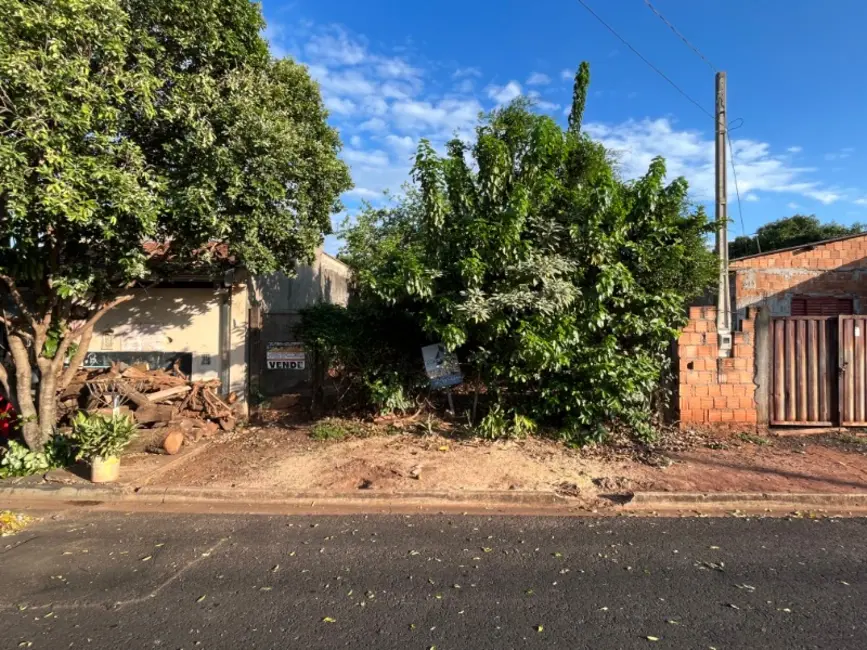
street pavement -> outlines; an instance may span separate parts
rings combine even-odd
[[[0,540],[0,647],[124,649],[270,648],[291,649],[346,648],[420,650],[538,648],[674,648],[719,649],[867,648],[867,521],[858,519],[634,518],[576,518],[436,516],[255,516],[104,513],[72,510],[46,517],[23,533]]]

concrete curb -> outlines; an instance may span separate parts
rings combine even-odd
[[[667,492],[636,492],[626,508],[631,509],[679,508],[695,506],[725,507],[740,506],[754,507],[769,506],[808,507],[812,506],[836,508],[867,508],[867,493],[735,493],[731,492],[709,493]]]
[[[311,502],[336,504],[345,503],[380,505],[394,503],[445,503],[452,504],[469,503],[502,504],[523,506],[560,507],[577,504],[581,502],[554,493],[544,492],[496,491],[442,492],[388,492],[362,491],[349,493],[313,492],[275,493],[269,490],[257,489],[210,488],[161,488],[153,486],[145,486],[136,490],[136,497],[151,499],[158,498],[165,502],[201,501],[222,502],[226,501],[279,503],[300,502],[307,504]]]
[[[568,513],[597,507],[599,503],[588,503],[586,499],[566,497],[552,492],[493,491],[441,492],[378,492],[373,490],[348,493],[318,492],[276,493],[268,489],[172,487],[143,486],[139,487],[113,487],[96,485],[66,486],[47,485],[43,486],[0,486],[0,504],[5,500],[65,503],[71,505],[88,505],[100,503],[180,506],[184,504],[206,508],[232,506],[235,510],[246,506],[250,509],[281,507],[292,509],[343,508],[355,511],[409,508],[445,508],[455,512],[463,508],[477,511],[498,509],[517,512]],[[611,504],[603,509],[611,513],[696,509],[708,510],[761,508],[774,510],[812,508],[851,509],[867,509],[867,493],[735,493],[637,492],[621,505]]]
[[[382,492],[366,491],[355,493],[311,492],[276,493],[271,490],[257,489],[161,487],[152,486],[130,487],[86,486],[54,486],[0,487],[0,503],[5,499],[40,501],[77,502],[83,504],[98,502],[153,504],[197,504],[202,506],[236,504],[300,507],[320,506],[362,508],[380,508],[394,506],[442,506],[456,509],[463,505],[470,507],[558,510],[572,508],[582,505],[581,501],[549,492],[489,491],[446,493],[440,492]]]

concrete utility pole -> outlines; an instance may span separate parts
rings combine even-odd
[[[726,159],[727,118],[726,103],[726,72],[717,72],[716,77],[716,118],[715,163],[716,188],[715,195],[715,215],[717,223],[716,247],[719,258],[719,271],[717,313],[717,324],[719,356],[724,357],[730,356],[732,348],[732,326],[727,231],[727,192]]]

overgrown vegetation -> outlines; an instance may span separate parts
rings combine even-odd
[[[484,436],[522,435],[540,425],[557,430],[566,441],[580,443],[604,438],[608,423],[623,422],[640,438],[651,437],[651,398],[668,363],[667,348],[685,321],[686,302],[705,291],[715,276],[716,262],[705,241],[712,228],[701,208],[690,206],[683,177],[666,184],[664,159],[655,158],[645,176],[624,182],[605,148],[580,131],[590,69],[583,63],[576,76],[574,98],[567,131],[548,116],[536,115],[522,98],[482,118],[471,146],[458,139],[448,142],[441,156],[429,141],[420,142],[413,171],[414,185],[389,208],[365,208],[344,232],[346,244],[341,254],[352,269],[357,291],[357,303],[340,312],[341,327],[327,329],[307,318],[304,338],[317,349],[327,350],[366,385],[389,376],[411,396],[419,386],[407,380],[421,370],[419,334],[457,351],[468,372],[486,387],[487,414],[479,427]],[[371,361],[357,339],[372,335],[383,348],[382,360]],[[399,318],[408,324],[402,329],[359,330],[360,324]]]

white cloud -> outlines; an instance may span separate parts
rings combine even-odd
[[[328,110],[333,113],[343,115],[348,115],[354,113],[356,109],[356,105],[350,100],[334,96],[325,96],[324,101],[325,105]]]
[[[338,95],[362,96],[373,95],[376,91],[375,82],[369,79],[361,72],[356,70],[334,71],[318,65],[310,65],[308,67],[312,76],[318,81],[325,94]]]
[[[517,82],[513,80],[508,82],[505,86],[498,86],[494,85],[488,86],[487,91],[488,97],[492,99],[499,105],[506,104],[521,95],[522,91],[521,85]]]
[[[387,144],[399,155],[406,155],[415,152],[417,147],[417,140],[410,136],[400,136],[388,134],[385,139]]]
[[[585,131],[615,153],[624,177],[635,178],[645,173],[653,157],[659,155],[665,156],[669,178],[684,176],[689,180],[691,193],[697,200],[710,201],[714,196],[714,144],[708,134],[693,130],[676,130],[668,119],[662,118],[654,120],[629,121],[618,124],[589,123],[585,127]],[[810,179],[808,175],[816,172],[816,168],[792,166],[787,157],[772,154],[769,144],[746,139],[732,140],[737,168],[738,185],[743,196],[753,192],[771,192],[796,194],[827,204],[843,199],[846,194],[841,190]],[[729,173],[729,194],[734,194],[733,176]]]
[[[744,195],[744,201],[751,202],[756,202],[760,201],[760,199],[757,194],[751,193],[747,193],[749,194]]]
[[[415,79],[422,76],[422,70],[412,66],[402,59],[396,58],[386,58],[381,60],[376,66],[376,70],[380,76],[388,78],[403,79]]]
[[[381,196],[383,192],[378,192],[367,188],[361,187],[356,187],[346,192],[346,195],[361,198],[365,198],[369,199],[373,198],[377,198]]]
[[[799,153],[803,150],[801,146],[791,146],[786,149],[789,153],[795,154]]]
[[[568,69],[564,69],[560,71],[560,76],[562,80],[571,81],[573,80],[575,75],[575,71]]]
[[[470,128],[476,123],[478,114],[482,111],[482,107],[477,100],[445,99],[438,102],[418,101],[411,101],[395,102],[392,106],[392,114],[398,127],[404,130],[416,130],[421,131],[433,129],[439,134],[446,137],[453,131]]]
[[[544,111],[555,111],[561,108],[559,104],[544,100],[541,98],[541,94],[537,91],[533,90],[528,93],[528,97],[533,100],[535,106]]]
[[[356,65],[365,61],[368,55],[364,44],[350,37],[342,27],[333,26],[320,33],[314,34],[304,46],[304,53],[307,58],[321,64]]]
[[[474,67],[457,68],[452,75],[453,78],[474,77],[482,77],[482,72],[478,68]]]
[[[454,86],[454,90],[459,93],[468,94],[473,92],[475,84],[472,79],[466,79],[462,80]]]
[[[350,143],[353,147],[357,149],[361,147],[362,145],[362,141],[361,137],[357,135],[354,135],[350,137]]]
[[[798,203],[794,202],[790,202],[786,204],[788,208],[793,210],[797,210],[801,207]]]
[[[365,131],[379,132],[384,130],[388,127],[386,123],[382,118],[372,118],[361,123],[358,127],[360,130]]]
[[[531,86],[534,85],[545,85],[550,84],[551,80],[549,76],[543,73],[537,72],[533,72],[527,80],[526,84]]]
[[[853,203],[860,206],[867,206],[867,197],[863,197],[854,200]]]
[[[380,150],[367,151],[354,149],[345,149],[342,153],[342,158],[352,165],[356,165],[372,167],[382,167],[388,165],[389,161],[388,155],[384,152]]]

